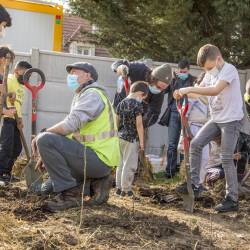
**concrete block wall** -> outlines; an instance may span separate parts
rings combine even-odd
[[[111,99],[113,98],[116,88],[116,75],[111,71],[110,66],[117,59],[111,58],[88,56],[81,56],[64,53],[45,51],[40,51],[37,49],[32,49],[30,53],[17,53],[16,60],[26,60],[31,63],[33,67],[38,67],[45,73],[46,79],[46,83],[44,88],[38,93],[37,114],[37,131],[39,131],[45,127],[49,127],[62,120],[67,114],[69,110],[73,94],[69,90],[66,85],[66,79],[67,73],[65,69],[66,65],[72,63],[80,61],[85,61],[93,64],[96,68],[99,74],[99,83],[103,84],[108,90]],[[149,140],[148,147],[158,150],[158,151],[163,144],[167,145],[167,128],[156,124],[149,129]],[[26,89],[25,100],[23,107],[23,114],[25,129],[25,136],[29,142],[31,138],[31,93]],[[250,70],[240,70],[239,73],[242,87],[242,91],[244,91],[246,81],[250,78]],[[201,69],[196,66],[191,66],[191,73],[197,76],[201,73]],[[146,60],[147,64],[154,67],[163,64],[162,62],[154,62],[151,60]],[[163,113],[166,108],[167,98],[166,94],[162,110]],[[170,63],[174,70],[178,65]]]

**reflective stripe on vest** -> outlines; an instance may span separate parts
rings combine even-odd
[[[106,131],[101,133],[98,135],[82,135],[81,136],[80,131],[74,132],[72,138],[78,141],[79,142],[94,142],[94,141],[106,139],[119,136],[118,135],[118,133],[114,126],[114,119],[112,110],[112,106],[107,95],[103,90],[103,89],[95,87],[91,87],[93,88],[91,89],[99,89],[106,98],[107,100],[109,111],[109,117],[110,131]],[[85,91],[92,88],[89,88],[86,90],[82,92],[86,92]]]
[[[118,136],[118,135],[117,131],[113,130],[109,131],[102,132],[101,134],[95,136],[93,135],[84,135],[84,136],[79,133],[81,132],[75,132],[72,137],[74,139],[78,141],[79,142],[93,142],[97,140],[101,140],[111,138],[117,136]]]

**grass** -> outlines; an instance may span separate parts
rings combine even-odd
[[[160,173],[155,173],[154,175],[155,179],[153,183],[153,184],[158,185],[166,184],[175,185],[181,182],[182,182],[183,179],[181,175],[177,174],[174,178],[168,179],[165,177],[165,172],[158,172]]]

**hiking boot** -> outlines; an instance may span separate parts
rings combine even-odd
[[[223,201],[214,208],[216,210],[214,211],[221,212],[225,212],[238,211],[239,207],[238,201],[235,201],[230,198],[232,197],[227,196]]]
[[[112,189],[113,177],[110,173],[110,175],[103,178],[97,179],[91,182],[91,186],[93,193],[93,197],[89,203],[89,204],[94,205],[100,205],[108,201],[109,197],[109,194],[111,187]]]
[[[201,185],[200,184],[197,188],[196,186],[192,184],[192,188],[194,193],[194,197],[197,198],[198,198],[205,192],[207,192],[207,189]],[[185,182],[176,188],[176,192],[182,195],[187,195],[188,193],[187,183]]]
[[[50,200],[46,202],[46,209],[52,212],[59,211],[74,207],[80,206],[81,202],[81,186],[78,186],[71,188],[62,192]]]

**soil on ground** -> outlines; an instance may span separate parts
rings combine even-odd
[[[162,185],[141,187],[136,189],[137,201],[127,198],[121,198],[115,195],[113,189],[108,204],[100,206],[84,206],[57,213],[50,213],[44,209],[44,203],[47,198],[28,193],[20,183],[9,187],[0,187],[0,249],[30,249],[34,250],[51,249],[165,249],[178,249],[182,250],[195,249],[237,249],[241,250],[250,249],[250,199],[246,197],[240,201],[240,212],[220,214],[215,213],[213,209],[214,204],[218,201],[216,195],[208,196],[196,202],[194,214],[183,211],[181,199],[175,193],[171,185]]]

